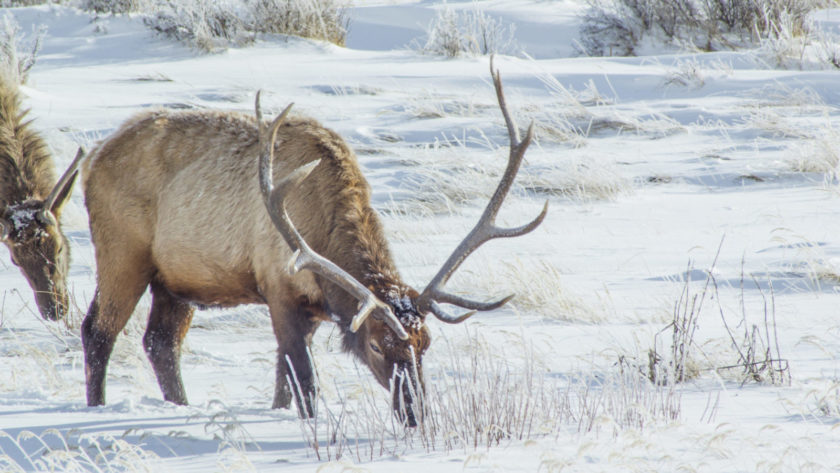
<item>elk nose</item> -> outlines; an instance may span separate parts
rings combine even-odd
[[[409,427],[417,427],[419,418],[422,418],[423,410],[423,399],[422,386],[410,375],[408,370],[401,370],[402,376],[398,375],[395,379],[396,383],[394,391],[393,406],[395,413],[400,421]]]
[[[417,426],[417,421],[413,409],[409,409],[405,418],[404,421],[408,427],[412,427],[412,428]]]

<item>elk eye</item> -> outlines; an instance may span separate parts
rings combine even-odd
[[[374,344],[375,343],[370,343],[370,348],[376,353],[381,355],[383,354],[381,350],[378,345]]]

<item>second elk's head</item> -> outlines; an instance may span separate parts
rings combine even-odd
[[[13,264],[19,267],[34,292],[36,305],[44,319],[58,320],[67,313],[69,306],[69,299],[66,281],[70,259],[69,242],[62,232],[59,221],[62,209],[69,199],[78,170],[78,166],[84,155],[84,151],[80,148],[72,164],[54,186],[46,198],[41,199],[33,196],[16,201],[9,198],[0,210],[0,238],[8,248]],[[25,176],[26,170],[19,170],[7,174],[10,178],[16,185],[10,188],[28,188]],[[15,160],[9,159],[7,163],[15,163]]]

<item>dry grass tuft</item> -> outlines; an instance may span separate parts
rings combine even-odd
[[[156,455],[128,442],[124,439],[92,434],[87,434],[77,431],[63,433],[55,429],[48,429],[39,434],[29,431],[21,431],[16,437],[0,430],[0,439],[4,439],[16,448],[15,456],[0,452],[0,470],[8,472],[40,471],[61,472],[78,471],[111,472],[151,472],[159,471],[154,463]]]
[[[521,174],[520,183],[528,193],[561,197],[582,202],[602,200],[614,200],[632,192],[632,181],[621,174],[615,163],[600,161],[595,158],[572,158],[547,168],[537,169]]]
[[[685,131],[685,127],[675,120],[659,112],[623,108],[617,105],[614,99],[607,98],[600,93],[592,80],[583,91],[576,91],[566,87],[551,75],[543,74],[539,78],[547,88],[553,99],[550,103],[531,107],[527,112],[533,117],[536,124],[536,136],[537,140],[570,144],[576,148],[585,145],[587,139],[599,134],[608,132],[623,133],[633,133],[647,136],[662,137]]]
[[[653,424],[671,422],[679,418],[681,396],[671,387],[656,386],[635,373],[613,371],[595,374],[569,374],[553,373],[540,362],[541,357],[525,339],[512,334],[507,345],[501,347],[470,333],[468,339],[455,342],[445,339],[436,343],[437,356],[445,360],[440,369],[427,357],[425,369],[427,379],[424,400],[427,409],[417,428],[407,428],[397,422],[389,406],[390,394],[366,381],[342,390],[348,394],[331,401],[319,395],[316,418],[301,420],[303,432],[314,454],[321,460],[339,460],[370,461],[385,456],[401,455],[409,451],[472,451],[523,440],[579,433],[597,432],[612,435],[624,430],[643,430]]]
[[[505,292],[516,293],[508,306],[517,311],[531,315],[535,314],[553,320],[576,323],[595,324],[606,321],[610,315],[603,303],[598,306],[593,305],[564,285],[564,277],[556,267],[546,261],[542,260],[525,263],[519,260],[513,261],[501,261],[494,260],[482,262],[481,270],[465,269],[462,276],[458,276],[455,281],[465,294],[485,294],[489,296],[499,296],[499,288],[505,288]]]

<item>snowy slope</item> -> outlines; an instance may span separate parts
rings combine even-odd
[[[292,411],[272,410],[275,343],[265,307],[198,312],[187,338],[181,366],[190,406],[174,406],[163,401],[140,343],[149,301],[142,301],[127,330],[120,336],[108,371],[107,407],[86,408],[79,325],[95,287],[95,267],[81,190],[76,186],[63,226],[73,243],[70,280],[76,306],[68,322],[53,323],[40,320],[28,284],[0,249],[0,470],[41,470],[46,444],[68,454],[60,470],[74,466],[93,471],[835,471],[840,469],[840,322],[836,318],[840,274],[840,196],[836,179],[840,132],[839,72],[807,63],[803,69],[774,69],[759,51],[665,54],[631,58],[587,58],[573,56],[582,1],[517,0],[478,3],[486,13],[516,25],[517,42],[532,57],[497,56],[511,109],[521,127],[536,119],[537,135],[499,223],[522,223],[538,213],[546,197],[551,211],[542,228],[521,239],[489,243],[469,260],[450,284],[457,290],[487,298],[516,291],[511,306],[477,315],[461,327],[428,321],[434,340],[425,360],[427,382],[447,387],[454,373],[470,374],[466,361],[471,349],[511,367],[512,372],[535,364],[539,378],[564,386],[581,375],[596,393],[601,381],[619,370],[619,359],[645,366],[656,336],[673,319],[674,305],[689,278],[692,294],[701,294],[711,266],[720,292],[708,290],[695,339],[693,359],[700,372],[693,380],[674,386],[637,388],[651,396],[670,396],[681,404],[677,419],[643,418],[643,429],[603,414],[589,433],[571,421],[529,439],[503,439],[498,446],[452,448],[360,435],[360,444],[345,446],[341,460],[335,461],[337,446],[310,447],[311,434]],[[68,165],[79,143],[90,146],[138,111],[157,106],[181,108],[211,107],[251,113],[255,90],[262,89],[267,114],[295,101],[295,109],[339,132],[356,149],[405,281],[421,288],[471,227],[493,189],[507,155],[507,138],[488,73],[488,57],[450,59],[420,54],[407,46],[422,40],[442,1],[366,1],[352,10],[347,48],[294,38],[261,37],[254,45],[205,56],[152,35],[137,17],[92,17],[64,6],[8,9],[25,30],[46,24],[49,34],[24,92],[36,127],[46,136],[59,167]],[[325,399],[335,413],[343,401],[352,412],[370,400],[388,415],[387,393],[372,385],[374,377],[339,350],[338,330],[328,325],[319,330],[314,348]],[[791,381],[780,384],[744,382],[737,369],[714,370],[737,362],[721,313],[739,341],[752,324],[776,341]],[[837,32],[840,10],[820,13],[818,26]],[[671,335],[668,329],[656,337],[660,351]],[[475,8],[471,2],[448,2],[454,8]]]

